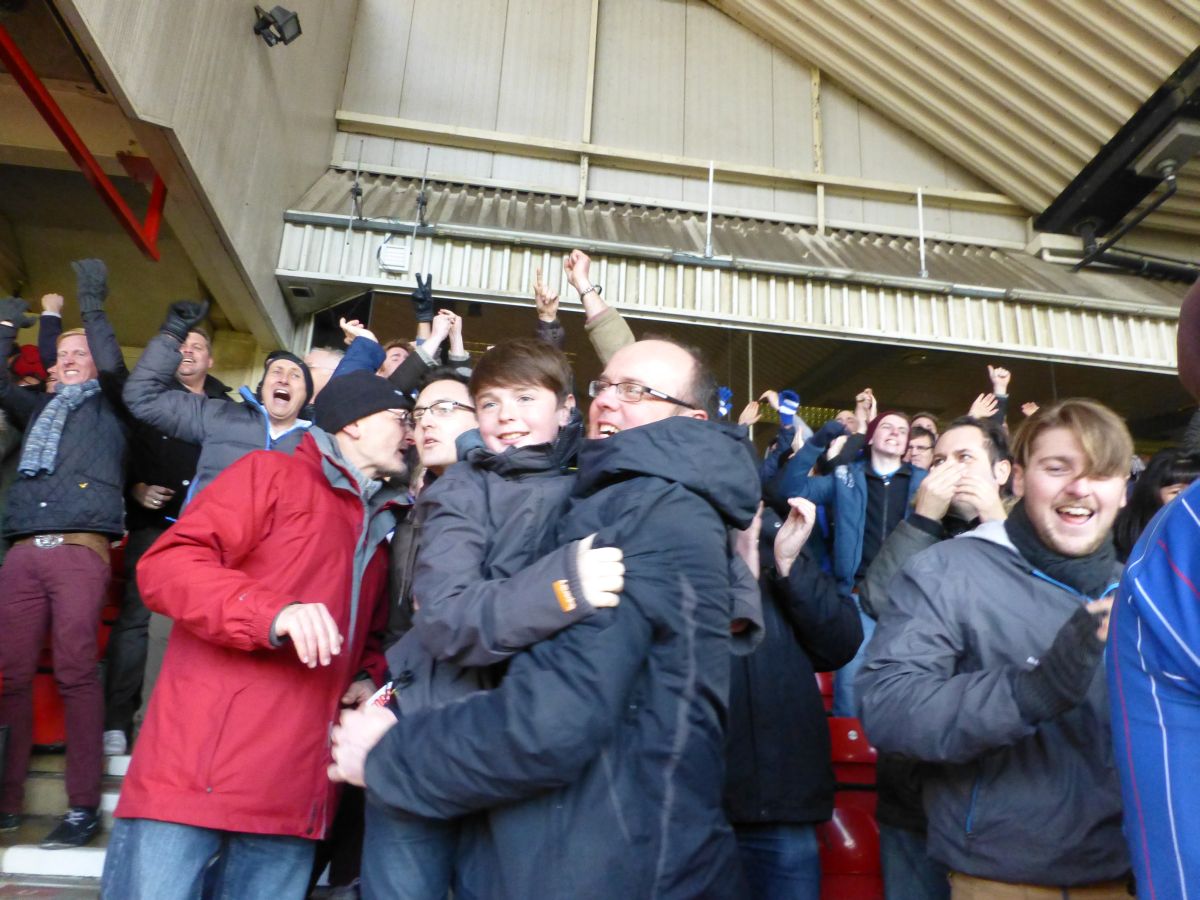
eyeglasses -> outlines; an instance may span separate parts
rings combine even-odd
[[[610,388],[614,388],[618,397],[622,402],[633,403],[641,402],[647,395],[651,398],[671,403],[688,408],[695,408],[691,404],[665,393],[634,382],[624,382],[612,383],[603,379],[590,381],[588,388],[588,393],[591,398],[595,398]]]
[[[475,407],[467,405],[451,400],[441,400],[423,407],[416,407],[412,410],[411,417],[414,422],[419,422],[427,412],[431,412],[435,418],[447,418],[457,409],[475,413]]]
[[[413,420],[409,412],[407,410],[389,411],[390,413],[403,427],[410,427]]]

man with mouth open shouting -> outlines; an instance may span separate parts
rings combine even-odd
[[[191,499],[229,465],[251,451],[263,449],[293,452],[312,423],[299,417],[314,395],[312,376],[302,359],[287,351],[277,350],[266,356],[263,378],[255,391],[241,387],[241,404],[176,390],[176,373],[182,359],[181,348],[190,330],[207,315],[208,303],[182,301],[172,304],[159,334],[151,340],[127,381],[123,399],[134,417],[177,439],[200,445],[201,454],[187,500]]]
[[[1090,898],[1124,898],[1130,865],[1121,830],[1121,794],[1114,765],[1102,658],[1113,596],[1121,572],[1109,532],[1124,498],[1133,443],[1123,422],[1099,402],[1064,400],[1026,420],[1013,441],[1014,491],[1021,498],[1006,520],[987,521],[963,536],[940,543],[912,557],[889,584],[887,602],[858,680],[866,732],[876,748],[930,763],[924,782],[929,855],[949,867],[953,899],[1019,897],[1027,886],[1052,888],[1066,897],[1085,887]]]

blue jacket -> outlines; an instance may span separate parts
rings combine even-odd
[[[838,466],[831,475],[811,477],[809,473],[827,447],[815,437],[803,445],[787,464],[780,478],[778,491],[785,497],[804,497],[816,504],[830,507],[833,518],[834,536],[832,552],[833,572],[843,593],[850,593],[862,559],[863,541],[867,510],[868,493],[866,468],[870,461],[865,458],[849,464]],[[904,463],[898,471],[910,473],[906,507],[910,506],[927,471]]]

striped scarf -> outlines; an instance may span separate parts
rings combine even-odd
[[[100,392],[99,380],[93,379],[77,385],[58,385],[54,397],[32,424],[25,442],[18,467],[19,473],[34,478],[41,469],[52,475],[56,467],[60,440],[69,414],[93,396]]]

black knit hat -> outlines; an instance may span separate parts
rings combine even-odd
[[[355,371],[331,379],[320,393],[315,403],[315,424],[332,435],[349,424],[376,413],[391,409],[411,409],[412,401],[385,379],[366,371]]]
[[[273,362],[281,359],[292,362],[299,366],[304,377],[306,393],[304,406],[312,401],[314,386],[311,373],[303,359],[286,350],[276,350],[267,355],[264,363],[263,374],[255,390],[255,395],[259,402],[264,402],[261,393],[266,374]]]

